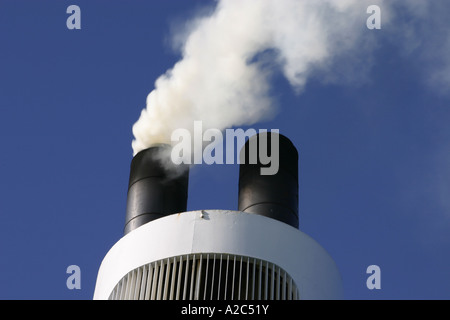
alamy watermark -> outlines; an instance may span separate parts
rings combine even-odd
[[[71,5],[66,8],[66,13],[71,15],[66,19],[66,25],[69,30],[81,30],[81,8],[77,5]],[[381,8],[377,5],[371,5],[367,7],[366,13],[370,15],[366,21],[366,25],[369,30],[377,29],[381,29]]]
[[[381,268],[377,265],[371,265],[367,267],[366,272],[366,273],[371,275],[366,279],[366,285],[369,290],[377,289],[381,289]]]
[[[66,273],[71,275],[67,277],[66,284],[66,285],[69,290],[73,290],[75,289],[80,290],[81,288],[81,270],[79,266],[77,265],[71,265],[67,267],[66,272]]]
[[[70,30],[72,30],[77,29],[77,30],[81,29],[81,10],[79,6],[75,5],[71,5],[67,7],[66,12],[66,13],[71,15],[66,19],[66,27]]]
[[[379,6],[375,5],[371,5],[366,9],[367,14],[371,14],[366,21],[366,25],[369,30],[380,29],[381,29],[381,9]]]
[[[171,154],[171,159],[173,163],[177,165],[182,164],[226,164],[245,163],[244,152],[239,153],[240,147],[246,143],[246,139],[249,138],[248,147],[248,164],[254,164],[259,163],[263,165],[260,170],[260,175],[274,175],[278,172],[279,166],[279,129],[271,129],[272,135],[268,139],[268,131],[265,129],[256,130],[251,128],[244,131],[243,129],[225,129],[225,136],[222,131],[214,128],[210,128],[204,131],[202,121],[194,121],[194,126],[192,132],[188,129],[180,128],[173,131],[171,138],[173,146]],[[258,139],[250,139],[258,133]]]

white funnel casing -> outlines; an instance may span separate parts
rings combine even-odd
[[[298,229],[298,152],[287,138],[280,136],[280,169],[276,176],[258,176],[255,169],[241,163],[239,202],[239,211],[209,210],[174,212],[171,206],[157,212],[141,210],[132,216],[127,214],[127,223],[140,214],[151,215],[149,221],[137,224],[132,228],[127,229],[124,236],[109,250],[100,267],[93,299],[170,300],[286,300],[309,299],[342,299],[342,282],[337,266],[328,253],[313,239]],[[137,197],[134,192],[132,202],[140,208],[158,207],[151,204],[152,195],[146,195],[144,187]],[[187,197],[186,176],[184,176],[178,194],[181,199],[172,199],[183,207]],[[158,202],[169,203],[169,199],[154,199]],[[278,190],[274,196],[266,190]],[[158,192],[168,197],[170,192]],[[285,190],[288,194],[284,195],[278,191]],[[138,170],[135,163],[131,170]],[[151,183],[158,188],[159,182]],[[146,166],[153,161],[144,161]],[[254,164],[259,168],[262,164]],[[131,171],[130,176],[136,175]]]

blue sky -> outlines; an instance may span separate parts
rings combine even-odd
[[[122,236],[133,134],[131,128],[138,118],[156,79],[181,58],[171,45],[172,34],[204,7],[213,8],[213,1],[39,1],[2,0],[0,6],[0,223],[0,299],[92,299],[98,267],[106,253]],[[297,94],[280,72],[271,78],[271,90],[279,106],[277,114],[272,119],[253,124],[253,128],[277,129],[292,140],[300,152],[300,229],[318,241],[335,259],[343,278],[345,299],[450,299],[450,236],[450,153],[449,36],[443,32],[450,29],[442,9],[450,7],[442,1],[428,11],[420,9],[420,1],[412,1],[379,30],[369,30],[362,26],[373,45],[370,50],[356,56],[354,69],[352,60],[340,60],[335,75],[345,74],[343,81],[325,81],[320,71],[311,75],[301,93]],[[238,165],[199,165],[191,170],[188,209],[237,209]],[[373,263],[381,267],[381,290],[368,290],[366,268]],[[81,30],[68,30],[66,8],[75,3],[81,8]],[[81,290],[68,290],[66,268],[74,264],[81,268]],[[363,11],[360,18],[364,21],[369,16]]]

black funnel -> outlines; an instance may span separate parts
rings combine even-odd
[[[130,173],[127,201],[126,222],[125,221],[124,235],[148,222],[170,214],[184,212],[187,208],[189,167],[186,165],[176,165],[172,162],[170,157],[171,147],[168,145],[160,144],[141,151],[132,159]]]
[[[239,176],[239,187],[238,210],[268,217],[284,222],[296,228],[299,226],[298,199],[298,151],[290,140],[284,136],[277,133],[267,132],[252,136],[246,143],[241,151],[241,160]]]

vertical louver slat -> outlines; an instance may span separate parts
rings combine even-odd
[[[203,289],[204,294],[203,296],[203,300],[206,300],[207,292],[207,287],[209,283],[208,281],[209,277],[209,252],[206,257],[206,264],[205,268],[206,268],[205,272],[204,291]]]
[[[151,292],[153,275],[153,264],[150,264],[148,269],[147,276],[147,281],[145,292],[145,296],[144,300],[150,300],[150,296]]]
[[[139,300],[144,300],[145,296],[145,290],[147,281],[148,273],[148,266],[144,265],[141,269],[142,269],[142,276],[141,283],[138,289],[139,289]]]
[[[196,258],[194,254],[192,261],[192,263],[190,271],[190,278],[189,295],[189,300],[193,300],[194,287],[195,279],[194,280],[195,276],[196,260]]]
[[[144,265],[131,271],[121,279],[111,293],[109,299],[114,300],[187,300],[229,299],[262,300],[294,300],[299,299],[299,291],[293,280],[285,270],[273,263],[259,259],[229,254],[203,253],[167,258]]]
[[[126,289],[126,280],[128,275],[124,277],[121,282],[121,288],[119,292],[119,296],[118,300],[123,300],[125,295]]]
[[[241,296],[242,274],[242,257],[240,257],[239,260],[239,272],[238,276],[239,276],[237,292],[237,299],[240,300],[241,300]],[[236,257],[235,258],[236,260]]]
[[[188,279],[189,271],[189,259],[187,259],[186,262],[186,266],[184,272],[185,277],[184,278],[183,296],[182,300],[186,300],[187,288]]]
[[[128,291],[131,289],[129,287],[130,281],[127,280],[130,278],[130,274],[127,274],[127,275],[124,281],[125,290],[123,291],[122,300],[126,300],[128,295]]]
[[[127,295],[127,300],[134,300],[134,295],[136,284],[136,276],[137,270],[133,270],[131,273],[129,288],[128,297]]]
[[[255,257],[253,260],[253,264],[252,281],[252,286],[251,284],[252,291],[251,300],[256,300],[255,292],[256,284],[256,266],[257,262]]]
[[[249,290],[249,273],[250,267],[249,265],[250,259],[251,258],[247,257],[246,272],[246,279],[245,284],[246,282],[245,294],[245,298],[243,299],[248,300],[249,298],[249,294],[248,296]]]
[[[260,264],[258,271],[258,296],[257,300],[261,300],[262,298],[261,294],[262,290],[261,288],[262,282],[262,274],[263,262],[261,259]]]
[[[211,285],[211,289],[210,300],[213,300],[214,289],[215,279],[216,271],[215,273],[216,267],[216,254],[214,253],[213,259],[212,276]]]
[[[282,284],[281,279],[281,272],[280,267],[277,266],[277,278],[276,295],[275,300],[280,300],[280,288]]]
[[[224,295],[224,300],[228,299],[227,293],[228,285],[228,279],[229,279],[228,275],[229,259],[229,255],[227,255],[225,274],[224,273],[225,278],[225,282]]]
[[[175,285],[177,270],[177,261],[176,257],[173,257],[172,260],[172,268],[171,281],[169,298],[168,299],[170,300],[174,300],[175,289]]]
[[[218,279],[218,283],[217,296],[217,300],[220,300],[220,288],[222,273],[222,254],[220,254],[219,268]]]
[[[159,266],[159,262],[160,261],[156,262],[153,268],[153,271],[151,281],[152,285],[151,292],[151,300],[156,300],[156,292],[158,284]]]
[[[274,300],[275,299],[274,295],[275,283],[275,268],[273,265],[271,268],[271,275],[270,292],[270,300]]]
[[[288,283],[288,291],[289,295],[288,296],[288,300],[292,300],[292,279],[290,279]]]
[[[133,293],[132,300],[139,300],[140,283],[141,281],[142,274],[142,270],[143,269],[139,268],[134,271],[136,271],[136,275],[134,288]]]
[[[163,261],[160,261],[159,274],[158,278],[157,293],[156,300],[161,300],[162,298],[162,290],[164,286],[163,283],[164,275],[165,271],[165,267],[166,267]]]
[[[231,300],[235,299],[234,298],[234,294],[235,282],[236,264],[236,256],[234,256],[233,263],[232,273],[231,294]]]
[[[268,277],[269,274],[268,269],[268,263],[266,260],[266,266],[264,272],[265,277],[264,282],[264,300],[268,300],[268,286],[269,282]]]
[[[198,266],[196,274],[196,278],[194,296],[194,300],[200,300],[200,293],[201,283],[202,277],[201,279],[202,271],[202,265],[203,257],[204,256],[200,255]]]
[[[176,296],[175,300],[180,300],[181,291],[182,275],[183,268],[182,267],[182,257],[179,257],[179,261],[177,262],[178,272],[177,281]]]
[[[167,258],[166,262],[165,271],[164,286],[162,299],[167,301],[167,297],[170,283],[171,267],[172,265],[169,258]]]

